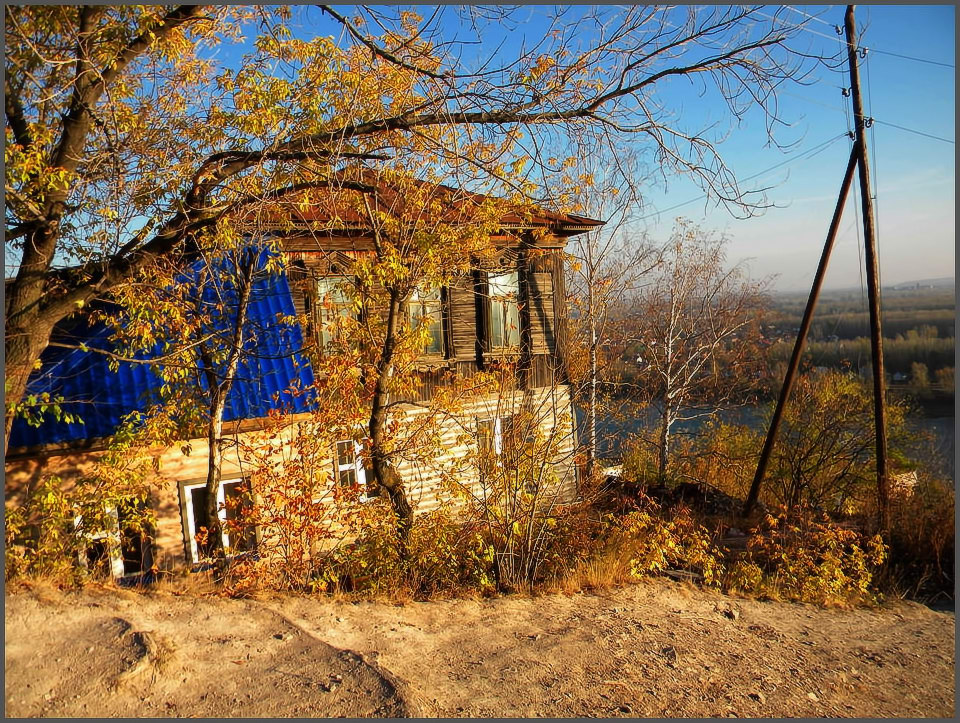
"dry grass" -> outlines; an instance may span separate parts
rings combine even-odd
[[[587,590],[607,590],[631,582],[633,579],[630,573],[630,555],[625,551],[616,547],[607,549],[579,563],[548,586],[548,591],[553,591],[571,594]]]

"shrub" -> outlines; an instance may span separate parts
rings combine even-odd
[[[876,596],[871,587],[874,573],[887,557],[887,550],[880,536],[867,537],[830,521],[826,516],[807,507],[800,507],[792,511],[767,515],[758,527],[751,531],[745,557],[731,566],[724,581],[724,587],[755,595],[764,595],[824,605],[876,600]]]
[[[379,501],[368,505],[372,512],[362,532],[351,542],[339,546],[314,569],[311,586],[316,591],[357,593],[372,597],[395,597],[408,595],[418,599],[430,598],[438,594],[448,594],[472,591],[484,594],[494,591],[492,571],[492,551],[476,527],[467,524],[447,506],[417,516],[410,531],[406,560],[400,558],[395,515],[389,506]]]
[[[605,520],[595,543],[593,553],[583,569],[606,569],[611,582],[641,578],[662,573],[668,570],[684,570],[698,575],[706,585],[715,584],[722,574],[723,566],[709,532],[695,520],[689,509],[680,505],[667,513],[653,500],[641,496],[633,510],[623,515],[608,515]]]
[[[952,596],[954,587],[955,529],[955,495],[952,483],[925,473],[921,469],[916,488],[891,495],[891,530],[890,534],[891,568],[885,581],[889,585],[899,587],[899,592],[925,597],[942,593]]]
[[[154,440],[166,438],[170,430],[169,420],[162,415],[147,416],[134,413],[129,416],[114,437],[110,447],[96,462],[88,474],[72,482],[53,476],[46,476],[26,491],[18,507],[5,507],[5,571],[7,581],[23,576],[46,577],[61,583],[74,585],[81,584],[94,572],[88,562],[88,551],[98,545],[108,557],[118,555],[125,536],[148,536],[154,524],[154,517],[146,501],[160,481],[156,477],[152,458],[143,451]]]

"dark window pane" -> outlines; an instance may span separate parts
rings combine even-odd
[[[146,504],[140,501],[136,503],[121,503],[118,507],[118,523],[121,540],[121,552],[124,574],[130,574],[144,571],[149,568],[151,564],[150,538],[147,530],[143,529],[143,523],[146,510]]]
[[[190,490],[191,503],[194,522],[194,535],[198,534],[204,529],[209,527],[209,518],[207,512],[207,506],[208,494],[205,487],[197,487]],[[198,543],[198,554],[201,559],[208,557],[212,554],[212,545],[210,540],[204,535],[204,540]]]
[[[236,520],[242,520],[245,513],[248,509],[250,502],[245,483],[241,481],[237,481],[223,484],[225,504],[227,543],[233,551],[245,551],[253,548],[256,541],[255,529],[252,525],[244,524],[242,530],[237,530]]]
[[[86,549],[86,556],[87,566],[93,576],[100,578],[105,578],[110,576],[111,570],[111,565],[108,542],[105,538],[88,542]]]
[[[339,470],[339,485],[346,487],[351,487],[357,484],[356,471],[353,467]]]
[[[494,443],[494,436],[495,424],[494,420],[478,420],[477,424],[478,444],[480,453],[493,454],[495,450]]]

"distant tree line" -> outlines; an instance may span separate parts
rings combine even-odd
[[[935,373],[941,369],[954,367],[955,353],[955,341],[953,337],[943,338],[909,333],[905,336],[884,339],[883,345],[885,367],[889,375],[901,374],[909,377],[915,363],[924,364],[930,373]],[[851,340],[831,341],[809,341],[802,361],[813,366],[840,368],[848,365],[854,369],[869,370],[871,357],[869,337],[859,337]],[[768,357],[771,367],[788,360],[792,351],[793,339],[777,342],[768,349]]]
[[[884,334],[890,337],[905,336],[913,331],[922,336],[954,337],[955,333],[955,315],[953,309],[924,310],[905,310],[885,311],[882,320]],[[869,336],[869,317],[867,312],[857,313],[846,312],[828,315],[817,315],[811,325],[810,336],[811,340],[828,340],[834,336],[840,339],[852,339]],[[800,325],[799,316],[791,327]]]

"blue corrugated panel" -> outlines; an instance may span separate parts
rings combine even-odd
[[[26,394],[48,393],[55,398],[63,398],[62,411],[82,418],[83,424],[57,422],[48,418],[38,427],[29,426],[24,419],[16,419],[11,432],[10,447],[17,448],[59,443],[73,443],[112,435],[125,416],[134,411],[143,411],[158,398],[161,381],[148,364],[121,362],[117,371],[110,370],[107,356],[93,351],[48,347],[41,357],[41,368],[32,375]],[[247,341],[225,411],[225,421],[266,417],[270,410],[283,409],[292,412],[307,412],[310,406],[307,394],[290,394],[291,388],[308,389],[314,380],[307,358],[299,352],[303,342],[301,331],[296,324],[282,325],[277,322],[278,315],[292,316],[295,312],[288,282],[284,274],[259,275],[252,289],[245,332]],[[59,325],[51,340],[76,346],[82,343],[91,348],[110,349],[110,331],[102,325],[92,326],[81,320]],[[213,329],[228,334],[233,318],[229,312],[215,320]],[[213,291],[208,290],[203,294],[218,293],[230,310],[230,288]],[[206,380],[197,374],[198,387],[206,390]],[[191,283],[191,276],[187,274],[182,283]]]

